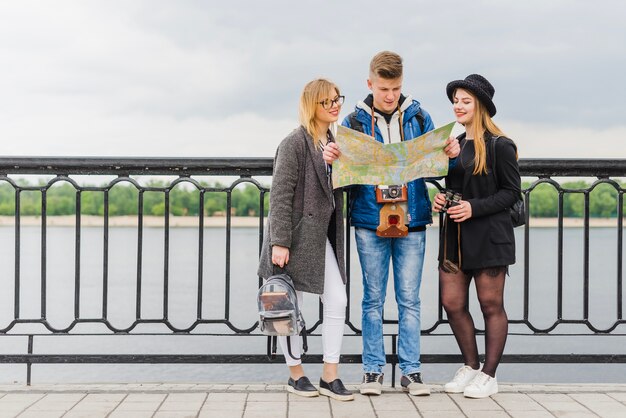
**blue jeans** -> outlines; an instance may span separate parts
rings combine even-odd
[[[420,311],[420,288],[425,249],[426,231],[411,232],[405,238],[379,238],[374,231],[363,228],[355,228],[356,240],[363,278],[362,325],[363,347],[363,372],[381,373],[386,361],[383,337],[383,310],[389,273],[389,263],[392,259],[395,295],[398,309],[399,334],[398,343],[399,366],[404,376],[420,371],[420,334],[421,330]]]

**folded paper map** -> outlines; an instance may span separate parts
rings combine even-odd
[[[332,179],[334,188],[355,184],[386,185],[406,183],[420,177],[436,177],[445,176],[448,171],[448,159],[443,150],[454,126],[454,121],[414,139],[392,144],[384,144],[377,141],[370,136],[340,125],[337,132],[336,141],[342,156],[333,162]]]

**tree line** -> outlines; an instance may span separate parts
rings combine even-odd
[[[48,216],[65,215],[72,215],[76,213],[77,190],[68,182],[60,182],[46,189],[46,212]],[[108,190],[108,212],[110,216],[129,215],[137,215],[139,211],[139,192],[137,188],[127,183],[119,183]],[[617,217],[619,191],[610,184],[599,184],[589,194],[589,211],[591,217]],[[200,192],[194,188],[179,185],[169,190],[169,213],[176,216],[198,216],[200,209]],[[236,216],[258,216],[260,212],[260,191],[255,185],[243,184],[230,191],[231,205],[231,215]],[[550,184],[540,184],[531,192],[530,213],[531,217],[557,217],[559,192]],[[165,194],[162,190],[168,189],[169,183],[154,181],[145,186],[150,189],[142,192],[142,207],[144,215],[163,216],[166,208]],[[212,185],[202,184],[211,190],[204,193],[204,204],[203,211],[205,216],[226,216],[228,194],[221,185],[216,183]],[[81,190],[80,195],[80,214],[103,216],[105,205],[105,193],[101,191]],[[20,191],[19,207],[21,216],[40,216],[42,208],[42,191]],[[563,212],[565,217],[584,217],[584,193],[568,193],[563,194]],[[14,216],[16,207],[16,192],[11,184],[4,182],[0,185],[0,215]],[[589,188],[590,184],[584,181],[561,183],[562,189],[584,190]],[[264,214],[269,212],[269,193],[265,193],[263,202]],[[436,192],[435,187],[429,187],[431,198]],[[522,188],[528,188],[531,183],[525,183]],[[621,183],[622,190],[626,184]]]

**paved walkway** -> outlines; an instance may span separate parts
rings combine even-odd
[[[500,393],[490,398],[478,400],[467,399],[460,395],[449,395],[433,384],[433,395],[426,397],[412,397],[388,386],[382,396],[374,397],[357,396],[353,402],[338,402],[325,397],[304,398],[285,393],[283,385],[164,384],[93,384],[89,385],[36,385],[30,386],[0,385],[0,417],[41,418],[63,417],[72,418],[122,417],[135,418],[149,417],[274,418],[336,418],[475,417],[619,417],[626,418],[626,385],[500,385]],[[350,389],[357,389],[357,385],[350,385]]]

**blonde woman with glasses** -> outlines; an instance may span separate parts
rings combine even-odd
[[[344,256],[343,193],[340,189],[333,190],[331,180],[331,167],[323,161],[322,152],[327,143],[334,141],[332,127],[337,122],[344,98],[335,84],[325,79],[317,79],[306,84],[300,97],[299,114],[300,125],[281,142],[276,152],[270,198],[270,208],[258,273],[263,279],[272,276],[279,267],[292,278],[301,307],[303,292],[318,294],[323,304],[322,342],[324,366],[318,389],[313,386],[305,374],[300,359],[300,338],[290,338],[291,355],[285,355],[290,374],[287,388],[289,392],[308,397],[323,395],[342,401],[354,400],[354,395],[347,390],[338,376],[338,366],[343,336],[347,301],[345,285],[346,280]],[[278,337],[283,354],[289,353],[286,337]]]

